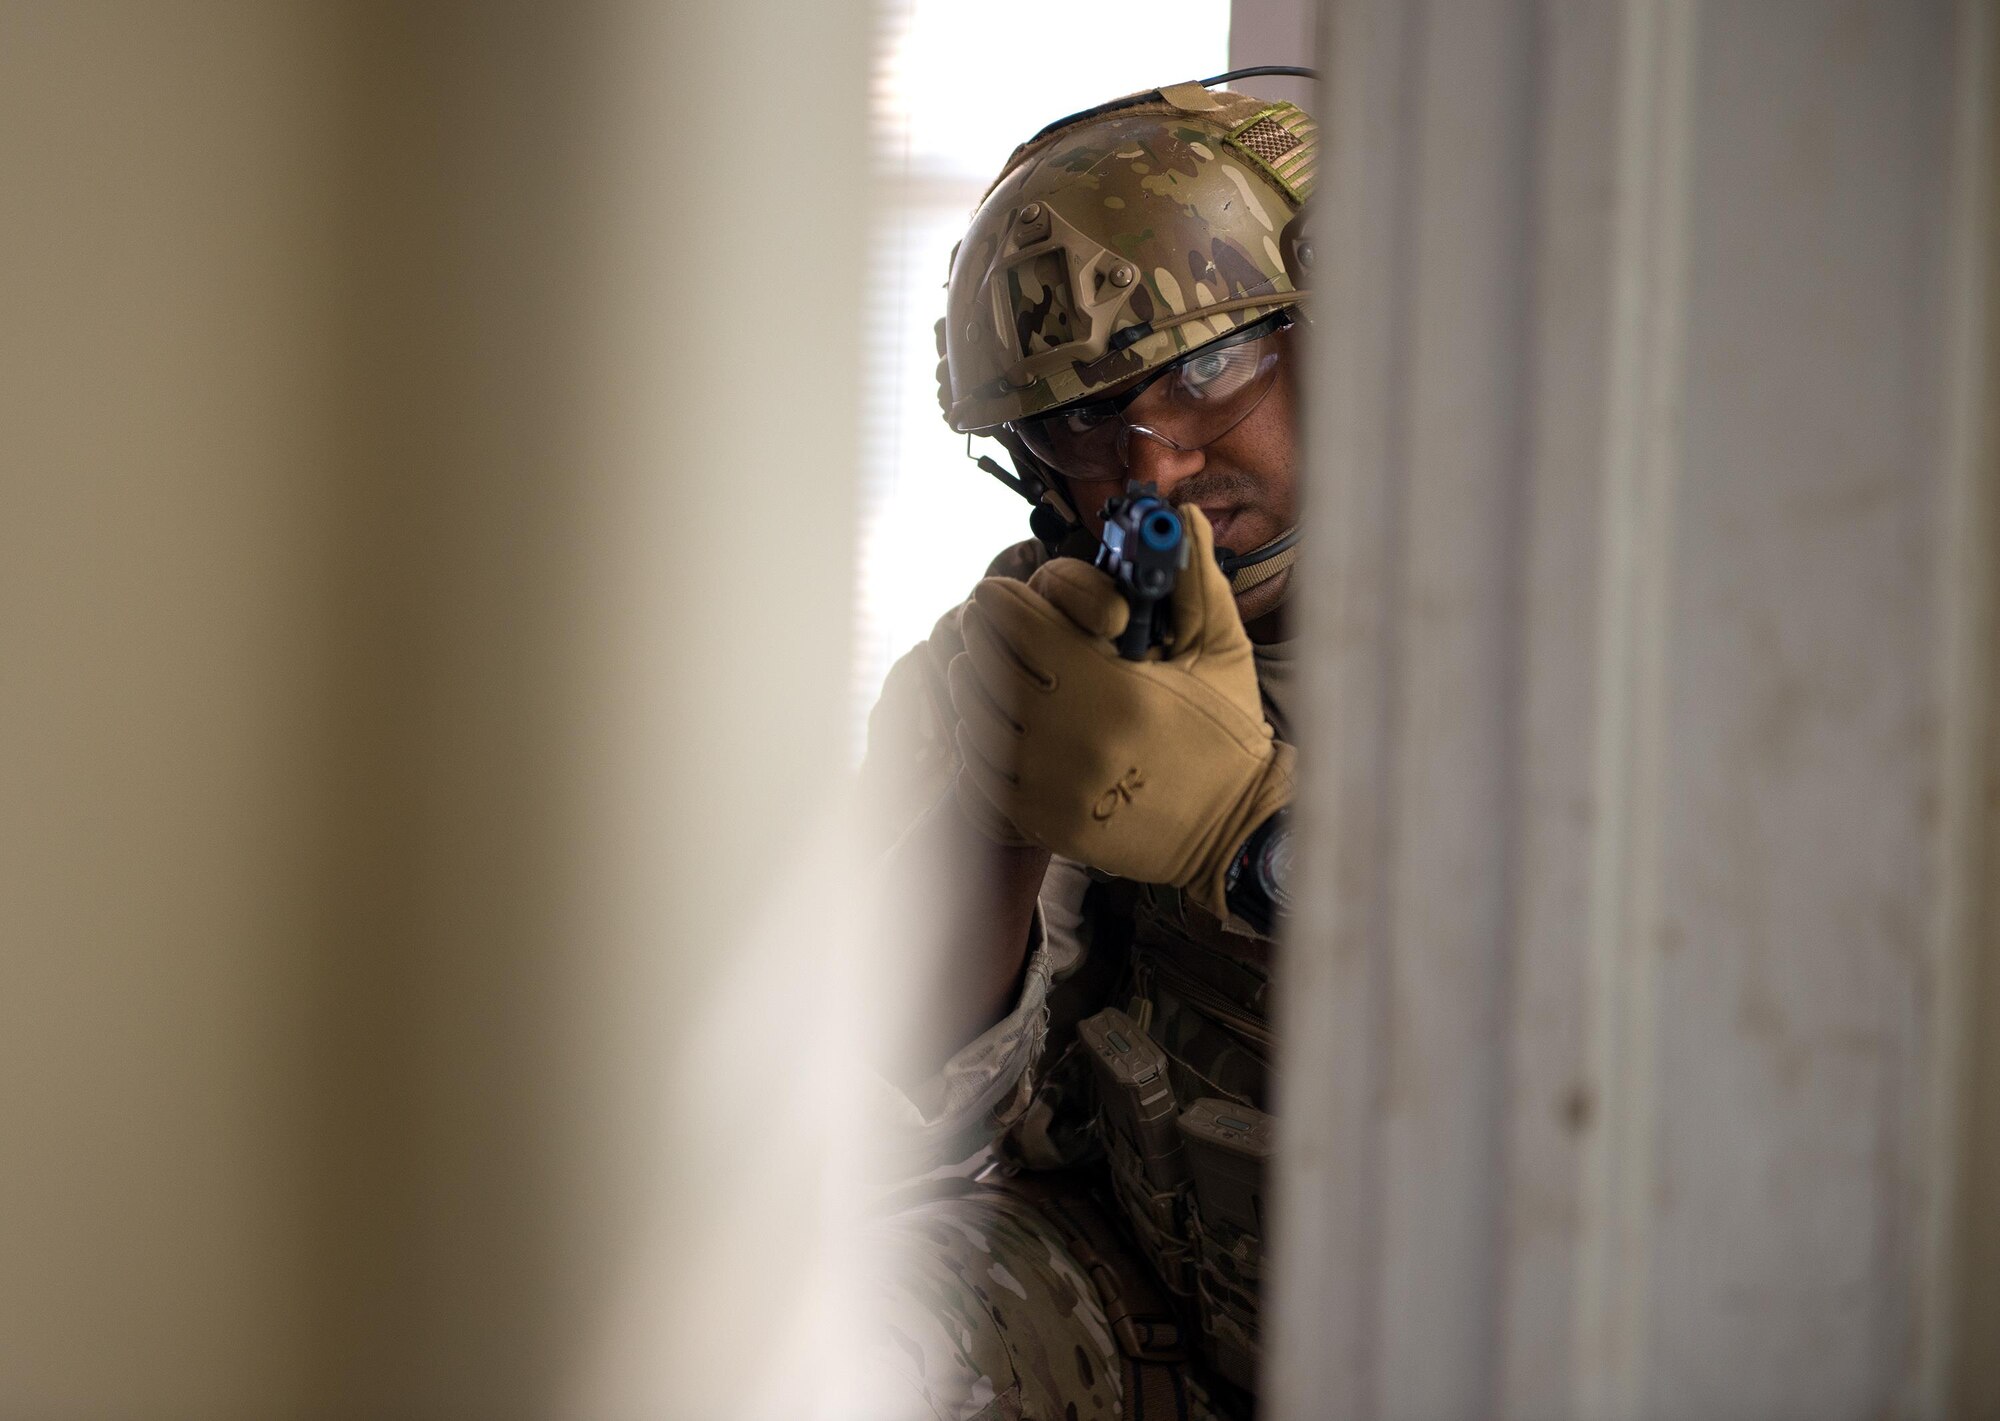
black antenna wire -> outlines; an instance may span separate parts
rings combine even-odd
[[[1214,77],[1198,81],[1202,87],[1211,87],[1241,79],[1256,77],[1297,77],[1317,80],[1319,76],[1315,68],[1273,65],[1248,67],[1232,70]]]

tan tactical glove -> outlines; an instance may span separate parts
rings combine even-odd
[[[1294,752],[1276,740],[1262,713],[1251,649],[1225,577],[1214,561],[1212,529],[1198,509],[1187,509],[1189,561],[1172,594],[1173,637],[1167,660],[1121,660],[1111,643],[1128,621],[1128,607],[1108,575],[1075,558],[1054,559],[1024,584],[993,579],[980,582],[960,624],[967,651],[953,660],[949,676],[964,766],[957,782],[962,803],[984,800],[1004,819],[1053,852],[1118,876],[1181,887],[1218,917],[1226,917],[1225,877],[1230,861],[1254,828],[1291,798]]]
[[[957,740],[957,716],[949,695],[948,674],[949,663],[965,650],[959,623],[968,603],[951,608],[936,622],[929,637],[896,662],[869,717],[867,747],[859,778],[861,795],[877,834],[891,842],[937,803],[953,785],[961,764]],[[984,836],[1004,846],[1027,846],[1029,842],[990,805],[975,795],[960,797],[959,807]]]
[[[992,800],[981,794],[958,788],[956,798],[959,810],[974,828],[987,839],[1005,848],[1039,848],[1037,841],[1020,830]],[[952,665],[965,660],[962,633],[963,617],[971,613],[972,603],[968,602],[947,615],[952,624],[957,652],[952,658]],[[954,723],[960,772],[956,778],[962,785],[963,733]],[[989,578],[995,582],[1005,581],[1017,588],[1024,588],[1025,584],[1011,579]],[[955,694],[947,690],[947,697],[955,712]],[[948,665],[945,680],[950,681]]]

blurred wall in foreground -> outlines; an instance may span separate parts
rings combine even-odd
[[[1312,0],[1232,0],[1228,68],[1234,70],[1258,66],[1314,66],[1316,59],[1316,29],[1319,6]],[[1229,86],[1262,97],[1293,101],[1315,113],[1315,86],[1312,80],[1283,76],[1258,76]]]
[[[868,22],[863,5],[73,3],[0,3],[0,1284],[0,1416],[718,1415],[768,1392],[802,1323],[829,1114],[797,1094],[831,933],[797,930],[839,909],[786,888],[827,835],[829,792],[844,764]]]
[[[1304,578],[1314,722],[1302,752],[1311,896],[1285,956],[1286,1144],[1272,1390],[1284,1418],[2000,1416],[1996,1138],[2000,1138],[1996,691],[1995,126],[2000,27],[1987,3],[1331,3],[1320,18],[1331,143],[1322,179],[1313,491]]]

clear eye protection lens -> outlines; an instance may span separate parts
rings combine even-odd
[[[1073,478],[1094,479],[1109,477],[1123,466],[1119,449],[1122,420],[1115,415],[1089,425],[1062,416],[1021,422],[1014,428],[1036,458],[1058,471]]]
[[[1123,405],[1097,404],[1020,422],[1013,427],[1037,458],[1068,477],[1083,480],[1123,479],[1128,466],[1132,436],[1139,433],[1177,450],[1199,450],[1223,436],[1249,415],[1275,382],[1281,346],[1277,331],[1269,331],[1249,340],[1190,353],[1141,385]]]
[[[1177,368],[1168,384],[1168,397],[1176,404],[1213,404],[1231,399],[1250,385],[1274,363],[1276,358],[1275,341],[1265,338],[1211,352],[1197,352]]]

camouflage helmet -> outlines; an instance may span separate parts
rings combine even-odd
[[[953,255],[942,344],[941,390],[950,427],[959,432],[985,431],[1124,385],[1199,346],[1300,302],[1311,257],[1301,212],[1313,183],[1317,126],[1300,108],[1187,83],[1127,96],[1057,122],[1017,149],[983,200]]]

